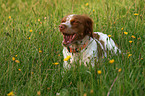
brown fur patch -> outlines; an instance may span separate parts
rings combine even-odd
[[[93,37],[98,40],[99,40],[100,36],[101,35],[95,34],[93,34]]]
[[[115,43],[115,44],[118,48],[118,44]]]
[[[104,48],[105,48],[104,41],[100,40],[100,41]]]
[[[103,51],[99,43],[97,41],[97,45],[98,55],[99,58],[102,57],[102,53]]]
[[[100,44],[98,42],[97,44],[98,56],[100,59],[102,57],[104,53],[102,48]],[[103,48],[105,48],[104,43],[101,39],[100,42],[103,46]]]

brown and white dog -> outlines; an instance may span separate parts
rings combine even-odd
[[[91,65],[94,66],[95,60],[97,60],[102,57],[107,57],[107,50],[110,50],[112,54],[113,53],[117,54],[117,52],[121,53],[121,51],[116,45],[112,39],[107,36],[109,35],[104,34],[101,32],[93,32],[93,22],[91,18],[85,15],[78,15],[72,14],[74,15],[68,15],[64,17],[61,21],[61,25],[60,23],[59,28],[60,31],[63,35],[63,42],[62,42],[64,47],[63,50],[63,55],[65,59],[67,56],[71,56],[70,63],[69,63],[66,61],[64,61],[64,68],[69,68],[72,66],[69,64],[73,64],[73,62],[78,61],[79,61],[80,64],[84,63],[86,67],[91,61]]]

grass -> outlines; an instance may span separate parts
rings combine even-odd
[[[144,94],[145,86],[145,64],[145,53],[145,36],[144,32],[145,26],[145,19],[144,17],[145,13],[144,0],[88,0],[44,0],[40,1],[36,0],[1,0],[0,3],[0,22],[1,20],[0,27],[0,67],[1,65],[0,72],[1,75],[0,80],[0,95],[5,96],[11,92],[17,96],[34,96],[38,95],[45,96],[54,96],[59,93],[62,96],[106,96],[110,89],[110,96],[141,96]],[[127,53],[125,55],[113,56],[109,56],[96,64],[95,68],[87,68],[83,66],[79,66],[75,68],[72,68],[68,71],[64,71],[64,75],[62,77],[63,66],[62,68],[63,63],[62,44],[61,46],[62,38],[60,31],[59,33],[58,26],[60,23],[61,18],[68,14],[86,14],[92,18],[94,22],[94,31],[100,31],[109,35],[116,41],[123,53]],[[110,64],[108,60],[114,59],[114,63]],[[100,70],[102,74],[97,74],[98,70]],[[134,34],[135,38],[130,37]],[[60,64],[55,65],[56,61]],[[128,31],[127,35],[123,34]],[[14,56],[15,60],[11,60]],[[129,41],[134,41],[130,44]],[[132,54],[131,57],[127,55]],[[119,68],[121,71],[118,72]]]

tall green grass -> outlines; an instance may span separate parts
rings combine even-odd
[[[145,16],[144,18],[145,12],[144,0],[88,0],[41,0],[43,1],[35,0],[1,0],[0,3],[0,57],[0,75],[1,73],[0,82],[0,96],[6,96],[10,92],[14,92],[15,96],[34,96],[38,95],[47,96],[54,96],[59,93],[62,96],[106,96],[110,89],[110,96],[143,96],[145,88],[145,53],[144,55],[145,49]],[[69,14],[86,14],[92,18],[94,22],[94,31],[100,31],[104,33],[110,34],[114,40],[119,46],[123,53],[127,53],[124,55],[122,54],[118,56],[114,55],[104,59],[96,64],[95,68],[87,68],[83,66],[79,66],[63,72],[64,73],[62,77],[63,67],[63,59],[62,48],[61,41],[62,43],[62,38],[61,34],[58,29],[58,26],[62,17]],[[112,59],[116,60],[112,65],[108,62]],[[99,70],[101,70],[101,74],[96,73]],[[60,64],[55,65],[56,61]],[[134,38],[130,37],[133,35],[136,37]],[[128,31],[127,35],[123,34]],[[128,57],[129,54],[132,54],[132,56]],[[133,41],[130,45],[129,41]],[[15,59],[14,61],[12,60],[13,56]],[[117,71],[121,68],[120,72]],[[139,15],[134,15],[136,13]],[[17,60],[20,62],[15,62]]]

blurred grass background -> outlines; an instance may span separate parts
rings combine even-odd
[[[0,3],[0,57],[0,75],[1,73],[0,82],[0,96],[6,96],[9,92],[13,92],[16,96],[34,96],[38,95],[45,96],[54,96],[59,93],[62,96],[94,96],[98,95],[102,96],[106,96],[115,78],[118,77],[112,88],[110,92],[110,96],[143,96],[145,88],[145,57],[145,33],[145,16],[144,18],[145,10],[145,1],[143,0],[86,0],[19,0],[1,0]],[[63,62],[62,47],[61,43],[62,39],[61,33],[59,32],[58,27],[63,16],[67,15],[70,14],[86,14],[92,18],[94,22],[94,31],[100,31],[109,35],[116,41],[123,53],[128,53],[125,55],[113,56],[109,56],[102,61],[96,64],[94,69],[81,66],[77,68],[73,68],[68,71],[62,77],[61,73],[63,69],[62,66]],[[112,59],[116,60],[112,65],[108,62]],[[96,73],[100,69],[101,74]],[[127,36],[123,32],[128,32]],[[56,61],[60,64],[55,65]],[[134,39],[132,35],[136,37]],[[130,40],[133,43],[129,43]]]

